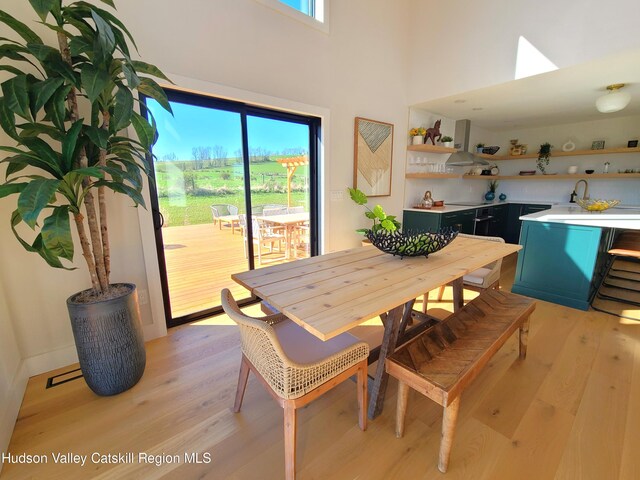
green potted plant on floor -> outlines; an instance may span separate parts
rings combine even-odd
[[[0,126],[10,139],[0,150],[6,153],[4,182],[0,187],[0,198],[10,196],[16,199],[16,206],[9,223],[18,241],[27,251],[37,253],[53,268],[71,269],[75,251],[71,223],[75,226],[81,251],[90,276],[92,288],[71,296],[67,301],[77,350],[84,377],[91,389],[102,396],[119,393],[136,384],[144,372],[145,356],[135,286],[131,284],[110,284],[110,253],[107,198],[111,193],[127,195],[135,205],[145,205],[142,195],[143,175],[150,173],[147,157],[156,138],[156,126],[134,110],[136,92],[149,96],[170,111],[166,95],[157,83],[145,74],[168,80],[156,66],[131,59],[128,43],[135,44],[128,30],[111,12],[82,1],[63,5],[61,0],[28,0],[44,26],[55,32],[57,44],[48,46],[32,28],[1,10],[0,20],[13,31],[15,39],[0,38],[0,68],[10,77],[1,84]],[[137,140],[119,132],[130,126],[136,131]],[[100,0],[114,9],[113,0]]]

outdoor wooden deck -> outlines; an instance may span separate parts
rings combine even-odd
[[[209,224],[168,227],[162,229],[165,248],[165,254],[171,301],[172,314],[173,318],[220,305],[220,291],[224,288],[229,288],[236,299],[247,298],[248,291],[230,279],[231,274],[243,271],[248,269],[248,261],[244,255],[243,237],[237,228],[233,235],[230,227],[224,227],[220,230],[217,225]],[[276,260],[266,265],[278,263],[284,260]],[[260,266],[255,258],[256,269]],[[274,258],[282,256],[278,253]]]

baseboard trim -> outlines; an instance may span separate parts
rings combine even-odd
[[[71,345],[53,351],[27,358],[25,361],[29,377],[67,366],[79,362],[75,345]]]
[[[3,404],[4,408],[0,413],[0,452],[7,452],[10,441],[24,396],[29,376],[26,364],[23,360],[18,368],[11,385],[8,396]],[[0,473],[2,470],[3,463],[0,462]]]

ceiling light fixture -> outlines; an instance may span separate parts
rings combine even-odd
[[[609,92],[596,100],[596,107],[599,112],[604,113],[611,113],[619,111],[625,108],[630,102],[631,96],[627,91],[626,93],[619,90],[626,85],[622,83],[620,84],[613,84],[606,87]]]

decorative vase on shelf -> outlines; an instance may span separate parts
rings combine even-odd
[[[423,136],[417,135],[412,137],[412,144],[415,145],[420,145],[424,143],[424,139]]]
[[[484,195],[485,200],[489,201],[493,201],[495,198],[495,193],[491,191],[489,191]]]
[[[502,192],[499,196],[499,200],[501,201],[505,201],[507,199],[507,195],[503,193]]]
[[[443,146],[445,147],[452,148],[454,146],[454,142],[452,141],[448,142],[443,142]]]

